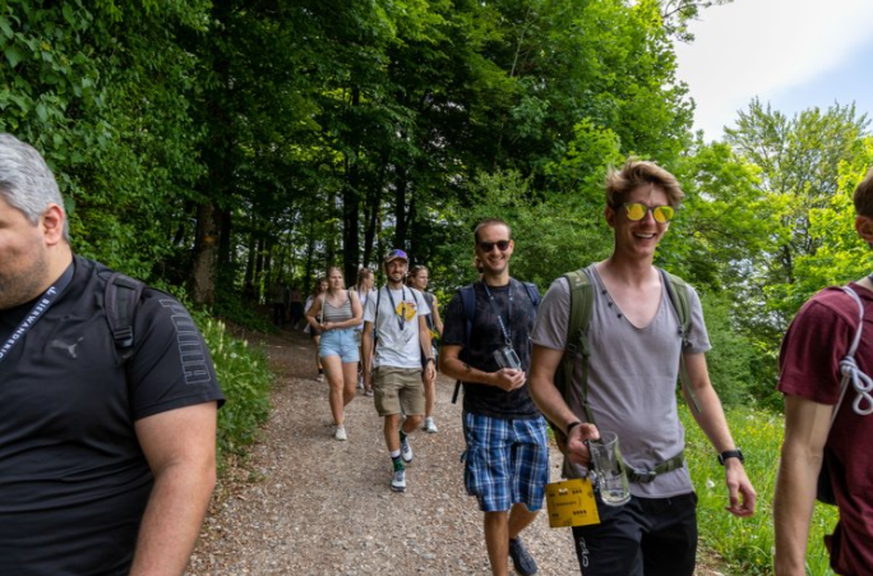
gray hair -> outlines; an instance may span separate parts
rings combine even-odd
[[[63,200],[54,176],[43,158],[36,149],[9,134],[1,133],[0,138],[0,196],[11,206],[21,211],[30,222],[35,225],[48,206],[53,203],[64,209]],[[69,242],[69,225],[65,218],[64,225],[64,239]]]

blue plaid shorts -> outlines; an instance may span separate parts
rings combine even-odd
[[[465,462],[465,485],[468,494],[478,498],[480,510],[484,512],[508,511],[514,503],[524,503],[530,512],[542,509],[545,490],[549,477],[548,444],[545,420],[541,417],[530,419],[503,419],[464,412],[464,426],[467,449],[462,458]]]

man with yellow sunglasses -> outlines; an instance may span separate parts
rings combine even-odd
[[[710,440],[724,469],[729,498],[727,510],[739,517],[754,513],[756,494],[744,470],[742,453],[735,448],[720,401],[710,382],[704,354],[710,347],[699,298],[693,288],[652,265],[657,245],[666,233],[684,195],[674,175],[652,163],[630,158],[621,170],[611,170],[607,178],[605,219],[614,232],[614,250],[609,258],[555,280],[542,303],[532,337],[534,344],[530,384],[531,394],[555,429],[565,455],[564,473],[570,477],[587,477],[590,454],[586,442],[597,430],[616,432],[629,481],[630,501],[620,506],[606,506],[595,488],[600,523],[572,528],[579,562],[586,576],[691,576],[694,571],[697,543],[696,498],[684,458],[684,432],[678,417],[675,389],[681,365],[686,369],[685,392],[698,424]],[[569,329],[583,303],[590,314],[582,330]],[[674,293],[682,290],[682,306]]]

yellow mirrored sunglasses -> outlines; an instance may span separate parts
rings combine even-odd
[[[666,205],[656,206],[650,207],[641,203],[624,203],[624,207],[626,211],[627,218],[632,221],[639,221],[643,219],[650,210],[656,222],[661,223],[666,223],[672,220],[675,212],[673,207]]]

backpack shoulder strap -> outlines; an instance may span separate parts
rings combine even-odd
[[[564,274],[563,278],[568,282],[570,297],[570,307],[567,328],[566,348],[561,363],[561,367],[556,373],[555,383],[565,400],[569,399],[575,360],[579,358],[581,362],[582,374],[580,385],[581,398],[586,418],[589,423],[596,423],[589,406],[587,392],[588,365],[590,353],[588,330],[593,310],[593,288],[591,280],[585,267],[575,271]]]
[[[841,287],[844,292],[852,298],[858,307],[858,326],[846,355],[841,359],[839,364],[842,375],[841,384],[841,394],[832,414],[830,427],[832,427],[843,402],[846,393],[850,384],[858,394],[853,403],[853,411],[860,416],[867,416],[873,413],[873,398],[869,393],[873,386],[873,380],[859,368],[855,360],[855,356],[862,337],[864,317],[864,305],[860,297],[849,285]]]
[[[528,282],[522,282],[523,285],[527,293],[533,304],[534,311],[535,313],[538,309],[541,299],[540,293],[538,287],[534,283]]]
[[[136,309],[140,301],[145,284],[119,272],[113,272],[107,280],[104,291],[104,304],[110,329],[116,349],[121,356],[122,360],[126,361],[132,354],[135,341],[135,335],[133,326]]]
[[[465,343],[461,353],[464,354],[468,351],[471,343],[471,338],[472,326],[475,314],[476,300],[474,284],[469,284],[458,289],[458,293],[460,297],[462,306],[462,314],[465,325],[465,335],[464,337]],[[452,402],[454,405],[457,401],[461,386],[461,380],[456,380],[455,386],[452,397]]]
[[[659,269],[664,285],[667,291],[672,305],[680,321],[680,334],[683,339],[683,345],[687,342],[687,338],[691,319],[689,290],[689,285],[682,279],[662,269]]]
[[[475,314],[476,304],[476,298],[474,285],[470,284],[459,289],[459,293],[461,297],[462,309],[463,315],[465,322],[465,348],[469,348],[471,341],[472,326]]]
[[[691,319],[689,285],[682,279],[659,268],[663,284],[667,292],[672,306],[676,313],[680,323],[679,335],[681,339],[682,350],[680,354],[680,380],[684,390],[690,401],[694,410],[698,414],[702,413],[702,408],[690,382],[690,377],[688,373],[684,355],[684,351],[688,344],[688,336]]]
[[[375,310],[373,323],[373,327],[374,331],[378,329],[378,321],[379,311],[381,300],[382,287],[380,287],[377,291]]]

